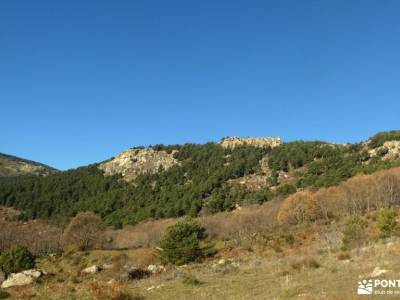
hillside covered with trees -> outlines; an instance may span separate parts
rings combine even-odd
[[[243,145],[233,148],[225,148],[217,143],[176,145],[172,146],[157,145],[152,148],[158,151],[173,151],[174,157],[179,163],[166,170],[160,168],[156,173],[144,173],[137,177],[134,182],[128,183],[119,175],[107,176],[95,164],[42,177],[38,176],[28,176],[13,178],[1,178],[0,183],[0,205],[13,207],[23,212],[18,218],[23,219],[46,219],[59,224],[63,224],[80,211],[93,211],[98,214],[109,224],[120,227],[126,224],[134,224],[150,218],[155,219],[188,215],[195,216],[205,213],[212,213],[233,209],[238,205],[260,204],[276,197],[281,197],[307,188],[315,190],[324,187],[334,186],[359,173],[370,173],[380,170],[400,166],[400,162],[395,146],[386,147],[387,142],[400,140],[400,131],[378,133],[366,143],[339,145],[322,142],[312,142],[298,141],[286,143],[274,148]],[[257,189],[246,184],[248,178],[257,178],[261,183]],[[263,161],[267,162],[265,166],[261,166]]]

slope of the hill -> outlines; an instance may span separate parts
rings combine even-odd
[[[57,171],[57,170],[53,168],[43,164],[28,160],[13,156],[0,153],[0,177],[12,177],[26,175],[48,175]]]
[[[359,173],[371,173],[378,170],[399,166],[398,142],[400,134],[396,131],[377,134],[365,143],[340,145],[317,142],[308,142],[300,141],[285,143],[275,140],[271,145],[259,143],[235,142],[233,147],[224,147],[221,143],[191,144],[168,146],[159,145],[151,148],[137,148],[130,151],[124,158],[123,164],[113,163],[114,159],[104,163],[53,174],[45,177],[1,180],[0,185],[0,204],[14,207],[24,212],[22,218],[42,218],[63,221],[81,211],[91,210],[99,214],[110,224],[117,226],[135,223],[150,218],[178,217],[184,215],[196,215],[235,209],[235,207],[252,204],[258,204],[307,188],[317,189],[335,185]],[[128,172],[131,180],[126,181]]]

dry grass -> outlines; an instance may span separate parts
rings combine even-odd
[[[298,259],[298,258],[290,263],[292,269],[295,270],[300,270],[306,268],[318,268],[321,266],[320,264],[315,257],[305,257],[307,258]]]
[[[340,260],[349,260],[351,258],[351,254],[347,251],[342,251],[344,252],[340,252],[337,256],[337,259]]]
[[[376,266],[388,270],[387,277],[396,277],[396,272],[400,267],[398,256],[400,249],[400,240],[395,238],[388,243],[377,243],[364,249],[332,253],[328,252],[318,253],[319,242],[315,232],[322,228],[315,226],[296,227],[294,233],[296,239],[294,248],[284,248],[283,253],[270,252],[267,256],[261,256],[251,252],[232,259],[236,267],[226,268],[221,272],[213,267],[219,259],[205,261],[201,264],[194,264],[177,268],[170,267],[167,272],[136,281],[106,283],[126,264],[136,264],[141,256],[152,255],[149,250],[141,249],[125,251],[102,251],[78,252],[65,257],[50,258],[41,260],[39,266],[54,274],[33,285],[9,290],[15,299],[136,299],[141,296],[145,299],[233,299],[305,299],[309,300],[324,299],[358,299],[354,292],[359,278],[367,278]],[[80,275],[82,261],[86,264],[114,264],[114,268],[94,275]],[[367,299],[385,299],[381,296],[373,297]],[[351,255],[351,260],[345,259]],[[74,260],[79,261],[75,266]]]
[[[108,230],[106,233],[106,237],[109,241],[108,245],[105,246],[109,249],[125,249],[141,247],[148,247],[155,246],[160,240],[165,230],[170,226],[174,225],[178,221],[175,219],[162,219],[164,220],[148,221],[144,222],[134,226],[126,226],[125,228],[118,230]]]
[[[260,206],[245,207],[239,210],[232,212],[225,212],[204,216],[198,218],[199,222],[206,228],[207,232],[211,238],[221,240],[234,240],[239,244],[246,244],[248,239],[253,235],[260,232],[271,231],[277,226],[276,219],[276,214],[281,202],[277,199]],[[162,219],[164,220],[147,221],[134,226],[128,226],[120,230],[108,230],[106,233],[106,238],[110,242],[106,245],[106,249],[125,249],[143,247],[152,247],[158,244],[167,228],[175,224],[180,219]]]

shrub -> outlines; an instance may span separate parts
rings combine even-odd
[[[382,238],[386,238],[392,236],[398,228],[398,224],[396,220],[396,215],[395,211],[391,208],[384,208],[379,211],[379,213],[377,219],[378,227],[380,231],[380,234]]]
[[[389,149],[385,147],[383,147],[379,149],[377,153],[378,155],[378,156],[382,157],[386,155],[389,151]]]
[[[24,247],[19,246],[15,246],[9,250],[2,253],[0,257],[0,268],[7,274],[20,272],[24,270],[32,269],[35,265],[35,259],[33,255]]]
[[[8,292],[0,290],[0,299],[6,299],[12,296],[8,293]]]
[[[316,198],[312,192],[308,191],[303,191],[292,195],[285,199],[280,208],[277,217],[279,223],[293,225],[298,224],[309,221],[314,221],[322,217],[321,209]]]
[[[311,257],[307,257],[293,262],[291,262],[290,266],[291,264],[292,269],[297,270],[299,270],[303,268],[319,268],[320,266],[320,264],[315,258]]]
[[[191,219],[186,219],[168,228],[166,233],[161,241],[159,245],[162,250],[160,252],[160,258],[163,263],[170,263],[178,265],[182,265],[191,262],[196,261],[204,257],[210,249],[210,247],[201,247],[200,242],[206,238],[206,233],[204,228],[197,222]]]
[[[147,270],[140,268],[135,268],[133,269],[128,271],[128,279],[131,280],[139,280],[144,278],[150,276],[151,272]]]
[[[355,216],[351,216],[348,220],[343,231],[343,240],[342,238],[344,248],[346,249],[354,247],[360,247],[363,243],[364,245],[367,235],[365,231],[367,223],[360,216],[356,215]]]
[[[369,144],[370,148],[376,148],[383,145],[386,141],[399,140],[400,140],[400,131],[390,131],[386,132],[381,132],[370,138],[370,142]]]
[[[128,288],[126,284],[117,282],[109,283],[93,282],[89,284],[88,289],[94,297],[94,299],[103,300],[107,299],[114,300],[136,300],[143,299],[140,297],[133,296],[128,292]]]
[[[341,252],[337,255],[337,259],[340,260],[349,260],[351,257],[350,253],[346,251],[342,252]]]

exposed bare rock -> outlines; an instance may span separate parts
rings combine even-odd
[[[44,273],[43,271],[35,269],[31,269],[33,270],[28,270],[18,273],[13,273],[1,284],[1,288],[7,288],[15,286],[21,286],[30,284],[34,282],[34,280],[42,276]]]
[[[88,274],[93,274],[97,273],[102,270],[101,269],[99,266],[95,265],[88,267],[82,270],[81,273]]]
[[[23,271],[22,273],[28,276],[30,276],[34,278],[38,278],[42,276],[44,273],[43,271],[36,269],[31,269],[29,270]]]
[[[381,146],[377,148],[373,149],[370,150],[369,153],[371,157],[377,156],[381,156],[383,160],[394,160],[400,157],[400,141],[387,141]]]
[[[267,177],[271,176],[271,172],[272,174],[270,167],[269,169],[268,160],[268,156],[264,156],[260,161],[260,167],[263,174]]]
[[[228,184],[233,187],[236,186],[243,186],[250,190],[259,190],[263,188],[268,186],[267,178],[265,175],[255,174],[250,174],[239,178],[228,180]]]
[[[277,137],[269,137],[251,138],[229,137],[228,138],[224,138],[220,143],[222,147],[227,148],[233,148],[244,145],[250,145],[252,146],[264,148],[269,147],[273,148],[278,146],[282,144],[281,138]]]
[[[166,268],[164,266],[160,265],[150,265],[147,267],[147,271],[148,271],[154,274],[158,274],[166,271]]]
[[[33,283],[34,279],[34,278],[25,274],[21,273],[17,273],[15,274],[11,274],[11,276],[6,280],[2,283],[1,287],[3,288],[7,288],[15,286],[19,286],[26,285]]]
[[[100,164],[99,168],[103,170],[106,175],[110,175],[121,174],[126,181],[130,182],[135,180],[138,175],[146,173],[154,173],[158,171],[160,167],[166,170],[179,162],[172,156],[177,150],[169,152],[163,150],[157,151],[151,148],[145,148],[143,149],[130,149],[123,152],[113,159],[104,163]]]
[[[377,268],[376,266],[372,272],[371,271],[370,277],[378,277],[388,272],[388,270],[382,269],[381,268],[377,266]]]

